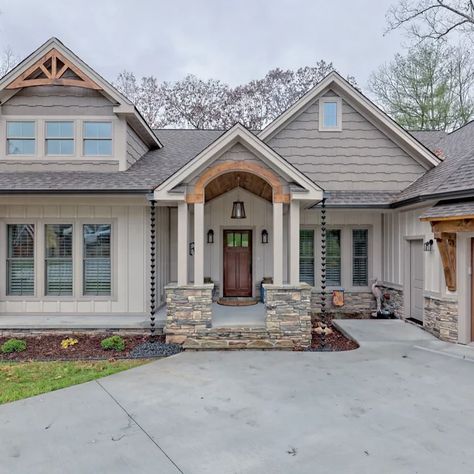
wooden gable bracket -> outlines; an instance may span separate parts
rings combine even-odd
[[[57,50],[53,48],[45,55],[37,61],[19,76],[6,86],[6,89],[17,89],[34,86],[54,85],[79,87],[97,90],[103,89],[91,79]]]
[[[456,291],[456,233],[448,232],[435,232],[434,234],[440,253],[445,277],[446,285],[450,291]]]

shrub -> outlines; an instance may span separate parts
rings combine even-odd
[[[108,337],[104,339],[101,341],[101,345],[102,349],[106,350],[110,350],[123,351],[125,348],[125,342],[121,336],[115,335],[114,336]]]
[[[78,340],[74,338],[70,337],[67,338],[62,340],[61,343],[61,347],[64,349],[66,349],[78,343]]]
[[[27,345],[25,341],[17,339],[8,339],[1,347],[1,352],[6,353],[21,352],[26,350]]]

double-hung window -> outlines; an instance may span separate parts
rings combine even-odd
[[[8,242],[7,257],[7,294],[13,296],[30,295],[34,295],[34,243],[35,229],[33,224],[9,224],[7,227],[7,238]]]
[[[49,224],[45,226],[45,263],[46,285],[46,295],[65,296],[69,296],[73,294],[73,262],[72,258],[73,254],[73,224]]]
[[[84,122],[83,135],[83,154],[86,156],[108,156],[112,155],[112,122],[86,121],[88,122]]]
[[[34,155],[36,147],[36,129],[34,121],[8,121],[6,129],[7,145],[7,153],[10,155]]]
[[[352,274],[353,286],[368,286],[368,229],[353,229],[352,234],[352,245],[353,249],[352,264],[353,269]]]
[[[341,286],[341,231],[337,229],[331,229],[326,231],[326,243],[327,247],[326,260],[326,281],[328,286]]]
[[[74,123],[71,121],[48,121],[46,125],[45,135],[46,155],[74,155]]]
[[[299,277],[301,282],[304,282],[312,286],[315,284],[314,277],[314,230],[310,229],[300,229],[300,267],[299,271],[300,275]]]
[[[111,294],[111,224],[85,224],[83,227],[83,295],[94,295],[98,296]]]

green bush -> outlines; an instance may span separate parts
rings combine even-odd
[[[27,345],[25,341],[17,339],[8,339],[1,347],[1,352],[6,353],[21,352],[26,350]]]
[[[101,341],[101,345],[102,349],[106,350],[110,350],[123,351],[125,348],[125,342],[121,336],[115,335],[114,336],[108,337],[104,339]]]

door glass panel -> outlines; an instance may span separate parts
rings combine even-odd
[[[233,247],[234,245],[234,234],[232,233],[227,233],[227,246],[229,247]]]
[[[235,247],[239,247],[241,246],[241,242],[242,234],[240,233],[235,233],[235,238],[234,243]]]
[[[249,245],[249,234],[247,233],[243,233],[242,236],[242,247],[248,247]]]

